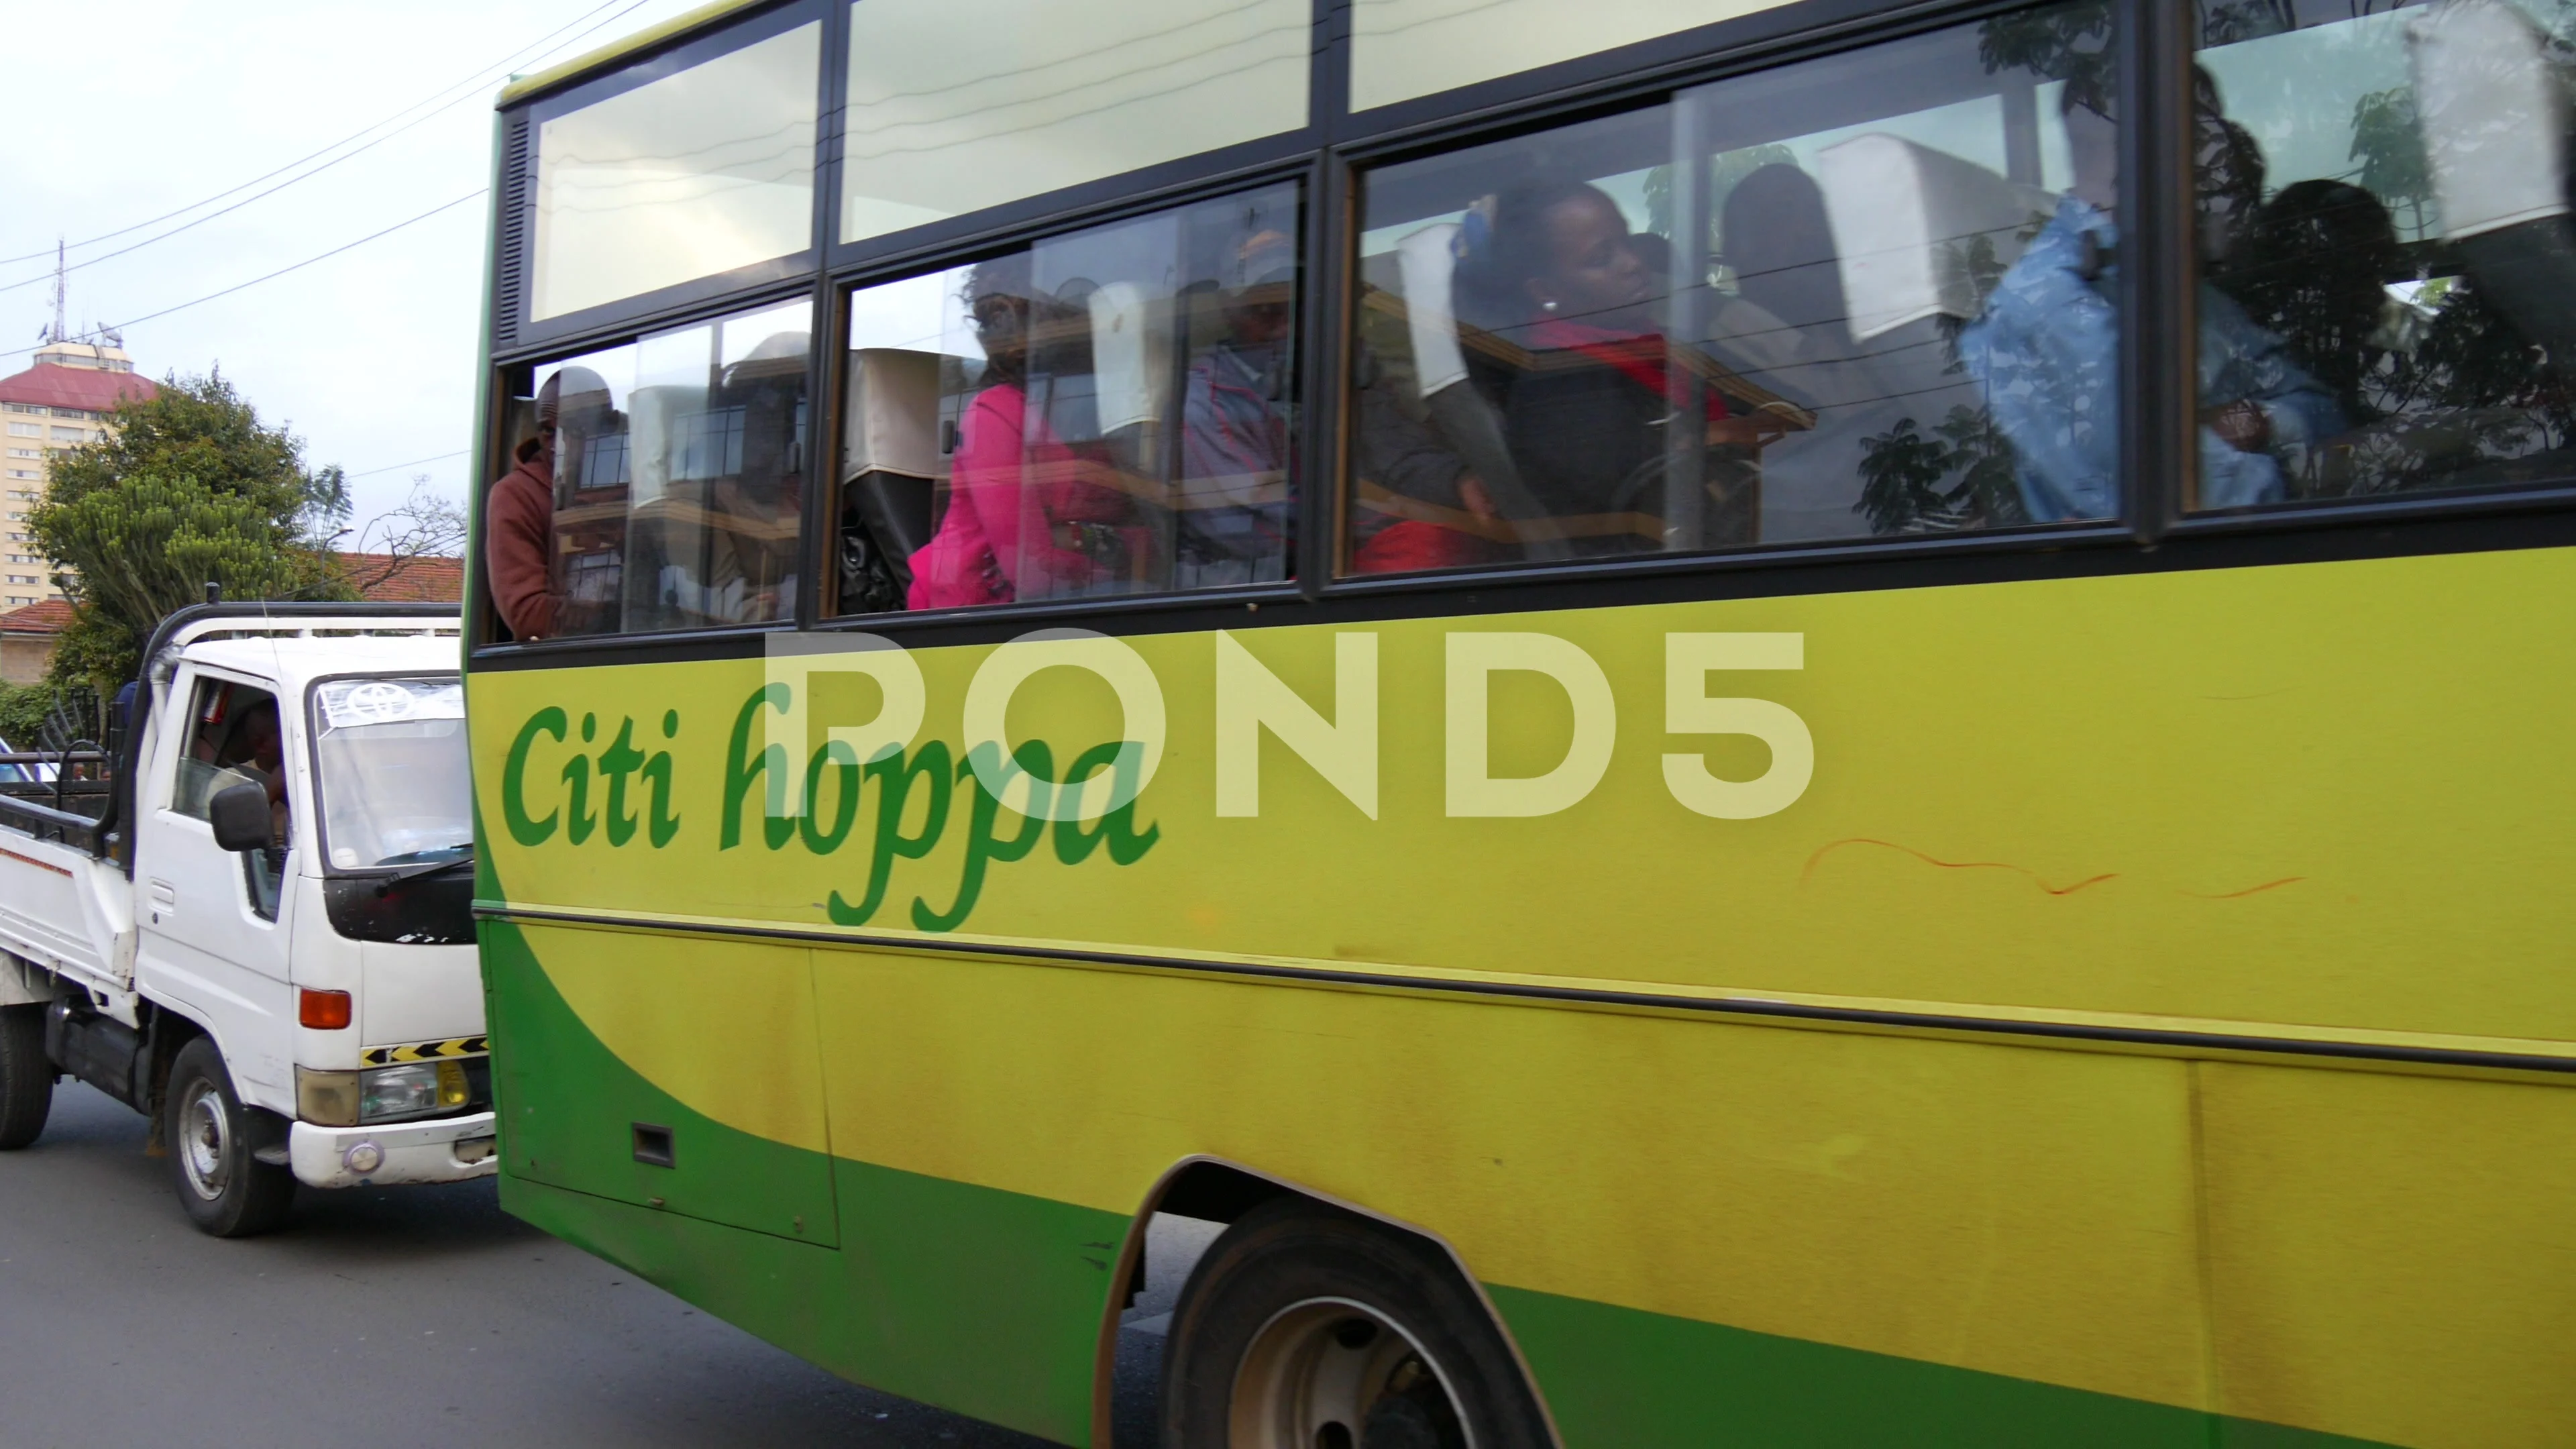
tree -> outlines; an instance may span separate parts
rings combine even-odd
[[[27,521],[77,614],[60,639],[52,672],[57,687],[89,684],[105,695],[133,673],[150,633],[169,612],[204,599],[208,582],[220,584],[227,599],[348,599],[357,595],[335,568],[328,546],[350,511],[346,481],[338,467],[307,468],[300,438],[261,422],[255,410],[218,371],[202,377],[171,377],[152,400],[128,400],[113,411],[107,436],[55,459],[46,496]]]
[[[462,505],[432,490],[428,474],[416,474],[406,502],[371,521],[360,536],[358,551],[370,560],[356,569],[349,582],[362,594],[398,575],[416,559],[457,557],[463,554],[470,526]]]
[[[2361,163],[2356,182],[2389,206],[2404,202],[2412,211],[2412,235],[2419,239],[2427,234],[2425,203],[2434,197],[2413,90],[2410,86],[2365,94],[2356,101],[2350,127],[2352,136],[2347,158]]]
[[[1927,437],[1912,417],[1901,418],[1885,433],[1863,439],[1862,492],[1853,509],[1867,519],[1874,533],[1886,535],[1945,532],[2017,525],[2028,521],[2015,476],[2014,455],[2007,439],[1984,411],[1956,405]]]

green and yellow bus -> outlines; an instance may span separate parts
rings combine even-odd
[[[714,6],[501,95],[469,656],[483,949],[509,1210],[841,1375],[1076,1446],[1110,1443],[1120,1361],[1160,1363],[1150,1433],[1185,1449],[1918,1444],[2548,1446],[2576,1437],[2576,625],[2576,221],[2570,221],[2568,0],[2044,0],[798,0]]]

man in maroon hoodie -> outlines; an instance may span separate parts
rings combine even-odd
[[[567,375],[576,398],[596,392],[604,402],[608,390],[602,380],[586,369],[566,368],[549,377],[538,392],[538,436],[519,445],[513,469],[492,486],[486,504],[487,566],[489,588],[502,619],[517,640],[552,637],[561,630],[567,603],[551,566],[554,502],[553,454]]]

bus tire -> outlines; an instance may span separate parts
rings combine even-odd
[[[43,1004],[0,1007],[0,1151],[21,1150],[36,1141],[46,1124],[57,1070],[46,1055]]]
[[[276,1117],[239,1102],[220,1054],[208,1037],[190,1039],[172,1062],[164,1104],[164,1139],[179,1201],[199,1230],[218,1237],[242,1237],[267,1232],[281,1225],[292,1205],[297,1183],[288,1167],[260,1162],[254,1153],[278,1134]]]
[[[1516,1360],[1482,1301],[1444,1255],[1418,1237],[1290,1196],[1255,1207],[1212,1244],[1191,1273],[1172,1315],[1163,1368],[1161,1442],[1165,1449],[1346,1449],[1364,1445],[1428,1449],[1545,1449],[1552,1441]]]

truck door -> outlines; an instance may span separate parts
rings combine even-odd
[[[290,811],[285,721],[274,689],[265,683],[217,675],[184,666],[170,696],[186,702],[185,716],[164,731],[138,799],[136,877],[139,922],[138,983],[148,991],[195,1010],[216,1034],[239,1091],[263,1105],[291,1110],[293,1087],[288,1053],[294,1010],[287,968],[287,931],[279,916],[290,894],[283,889],[289,853],[304,825]],[[222,789],[247,783],[270,790],[278,844],[269,850],[232,854],[215,846],[207,804]]]

